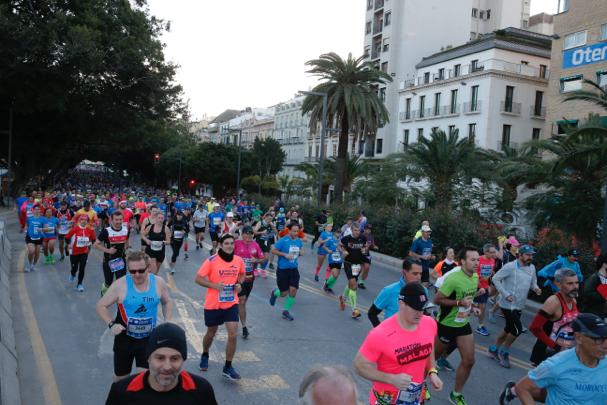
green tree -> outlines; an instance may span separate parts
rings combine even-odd
[[[389,113],[377,93],[377,88],[392,80],[391,76],[375,68],[370,62],[366,62],[364,57],[354,58],[351,53],[345,60],[335,53],[321,54],[319,58],[305,62],[307,66],[311,67],[307,72],[318,77],[322,82],[314,87],[313,91],[328,94],[328,110],[327,115],[329,123],[335,123],[340,129],[335,171],[335,197],[336,201],[342,201],[344,188],[346,181],[346,161],[348,153],[348,142],[350,133],[374,133],[376,129],[389,121]],[[302,107],[302,114],[310,113],[310,127],[315,128],[322,120],[323,96],[308,95],[304,100]]]
[[[361,198],[367,203],[371,205],[386,205],[396,207],[402,206],[405,201],[406,194],[404,189],[398,184],[406,178],[406,171],[398,155],[390,155],[379,165],[366,165],[365,169],[365,173],[361,180],[355,184],[355,191],[354,195]]]
[[[287,154],[282,150],[280,143],[276,140],[272,138],[267,138],[263,140],[256,138],[250,155],[252,166],[257,169],[257,173],[263,178],[269,178],[277,174],[281,170]]]

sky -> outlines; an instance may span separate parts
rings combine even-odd
[[[165,58],[179,66],[175,80],[184,87],[185,98],[189,104],[192,119],[201,119],[206,116],[214,116],[229,108],[241,110],[247,107],[268,107],[289,99],[299,90],[309,90],[317,80],[306,73],[305,62],[327,52],[335,52],[345,58],[350,51],[354,56],[362,55],[363,47],[366,0],[148,0],[150,14],[170,22],[172,28],[160,38],[165,44]],[[558,0],[531,0],[531,15],[541,12],[554,12]]]

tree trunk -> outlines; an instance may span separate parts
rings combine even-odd
[[[335,167],[336,176],[335,181],[335,202],[341,203],[343,199],[344,182],[346,173],[346,162],[349,144],[348,141],[349,126],[348,124],[347,115],[344,113],[341,120],[341,124],[338,147],[338,152]]]

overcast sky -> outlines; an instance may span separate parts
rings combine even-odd
[[[205,114],[216,115],[228,108],[241,109],[248,107],[266,107],[289,99],[299,90],[305,90],[313,86],[315,79],[306,74],[305,62],[327,52],[334,51],[344,57],[351,51],[356,57],[363,52],[365,10],[365,0],[148,0],[150,12],[157,17],[171,22],[171,31],[163,36],[162,40],[166,43],[165,54],[167,59],[179,65],[177,80],[184,88],[193,119],[201,119]],[[541,12],[554,12],[558,0],[531,0],[531,15]]]

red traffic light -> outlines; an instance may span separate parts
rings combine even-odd
[[[160,160],[160,155],[159,153],[155,153],[154,156],[154,160],[157,164]]]
[[[195,185],[196,182],[193,178],[192,181],[191,179],[189,183],[190,185],[191,186]]]

